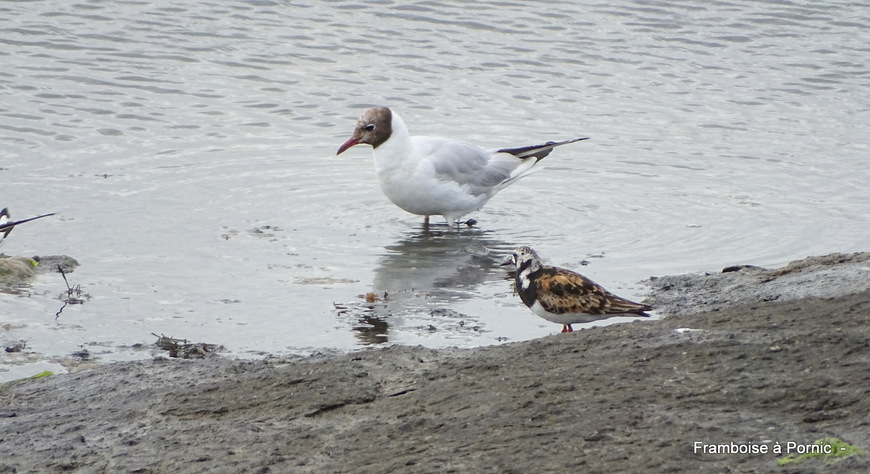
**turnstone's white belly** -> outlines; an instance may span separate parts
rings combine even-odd
[[[546,320],[563,325],[563,332],[573,332],[572,324],[585,323],[620,316],[636,316],[649,317],[646,313],[651,307],[625,299],[611,293],[596,283],[580,274],[563,268],[544,265],[535,251],[529,247],[518,247],[503,265],[513,264],[516,269],[516,288],[523,302],[536,314]]]

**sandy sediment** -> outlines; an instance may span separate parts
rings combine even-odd
[[[595,328],[523,342],[468,350],[385,347],[351,353],[242,362],[215,356],[196,361],[168,359],[109,364],[70,374],[0,384],[0,472],[438,472],[870,472],[870,266],[867,253],[812,258],[775,270],[745,268],[735,272],[654,278],[650,301],[671,317]],[[828,466],[817,458],[780,468],[776,461],[824,437],[837,437],[868,452]],[[710,452],[710,446],[727,446],[738,453]]]

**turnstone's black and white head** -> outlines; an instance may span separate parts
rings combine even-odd
[[[616,296],[588,278],[567,269],[544,265],[536,252],[530,247],[523,246],[516,248],[503,264],[516,266],[516,288],[523,302],[537,315],[549,321],[563,324],[563,332],[573,332],[572,324],[589,322],[619,316],[650,316],[644,312],[649,311],[651,307]]]

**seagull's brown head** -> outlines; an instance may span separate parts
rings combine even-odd
[[[368,144],[376,148],[388,140],[392,133],[392,113],[390,109],[386,107],[372,107],[363,112],[357,123],[356,127],[351,138],[344,143],[338,150],[337,155],[358,144]]]

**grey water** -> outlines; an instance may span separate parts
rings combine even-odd
[[[532,245],[550,263],[576,269],[622,296],[642,300],[648,276],[718,270],[732,263],[777,266],[810,255],[867,250],[870,231],[870,11],[858,2],[564,1],[560,2],[358,1],[34,1],[0,2],[0,203],[18,219],[53,211],[58,215],[17,227],[0,250],[9,255],[70,255],[82,263],[67,279],[82,292],[83,304],[61,307],[67,288],[60,274],[49,272],[15,294],[0,294],[0,342],[26,341],[25,352],[0,355],[0,381],[46,370],[63,371],[72,353],[85,348],[100,362],[151,357],[152,333],[223,345],[225,355],[244,357],[351,349],[382,344],[419,344],[432,347],[490,345],[545,336],[561,329],[533,315],[516,297],[500,261],[516,245]],[[424,230],[419,219],[392,205],[379,191],[369,149],[361,146],[335,157],[363,109],[382,104],[399,110],[413,134],[449,136],[489,148],[521,146],[587,135],[591,140],[558,148],[543,163],[547,168],[507,188],[472,216],[479,226],[456,231],[440,224]]]

